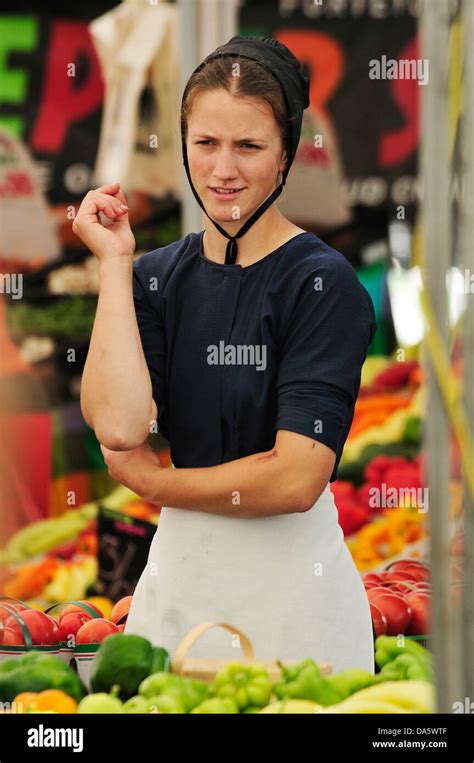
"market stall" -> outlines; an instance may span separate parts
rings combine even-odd
[[[275,653],[256,660],[251,633],[244,633],[239,622],[196,622],[173,653],[126,628],[135,590],[159,524],[161,508],[111,478],[95,432],[84,420],[80,399],[81,378],[90,343],[99,289],[99,263],[71,232],[71,221],[94,171],[100,182],[119,177],[117,157],[130,205],[130,220],[137,242],[134,260],[183,236],[189,225],[201,226],[192,196],[179,182],[177,133],[162,127],[168,152],[155,163],[142,161],[150,147],[143,143],[151,128],[154,98],[174,109],[179,77],[169,40],[186,42],[186,68],[193,68],[218,31],[202,30],[203,39],[190,41],[195,15],[187,14],[178,30],[176,8],[187,9],[185,0],[166,9],[169,37],[159,33],[140,58],[136,83],[125,51],[136,49],[144,21],[128,2],[95,19],[61,27],[60,19],[33,20],[53,42],[62,31],[71,45],[76,36],[93,76],[104,73],[100,86],[86,82],[77,119],[83,121],[89,173],[86,183],[74,171],[59,129],[53,147],[37,127],[37,157],[54,150],[56,166],[67,165],[49,200],[33,178],[21,139],[2,132],[3,166],[22,155],[34,195],[25,184],[23,201],[40,221],[37,246],[13,217],[0,241],[1,266],[10,275],[9,288],[0,293],[0,414],[2,524],[0,538],[0,713],[135,714],[432,714],[440,710],[435,671],[441,628],[440,590],[459,618],[469,584],[465,542],[470,538],[467,460],[470,442],[459,422],[439,421],[442,398],[432,375],[437,354],[427,342],[429,319],[421,274],[426,266],[416,190],[418,97],[405,81],[397,89],[384,80],[382,100],[405,110],[406,128],[395,129],[381,116],[369,141],[364,123],[348,109],[347,87],[360,94],[361,114],[371,106],[374,90],[358,63],[368,56],[360,41],[371,39],[371,56],[380,52],[380,43],[413,60],[417,49],[416,19],[409,11],[386,22],[384,36],[371,35],[375,18],[305,17],[306,8],[273,11],[275,19],[249,5],[239,20],[243,32],[269,34],[280,24],[279,36],[321,76],[335,76],[327,93],[312,93],[312,106],[303,123],[301,148],[281,208],[341,252],[352,265],[371,298],[378,326],[364,363],[354,416],[335,480],[331,485],[340,527],[367,596],[373,631],[373,671],[355,664],[342,671],[308,653],[296,661]],[[456,270],[444,310],[449,316],[449,369],[442,365],[454,390],[466,386],[469,338],[455,294]],[[229,660],[193,657],[193,648],[208,630],[221,628],[229,637]],[[105,64],[111,39],[120,43],[126,100],[119,99],[120,87]],[[148,437],[163,467],[173,469],[168,440],[157,430]],[[435,432],[440,432],[447,451],[437,476],[434,467]],[[444,539],[433,525],[431,500],[443,518]],[[18,192],[5,181],[6,210],[13,208]],[[228,10],[220,20],[231,36],[235,29],[235,16]],[[455,413],[455,398],[448,390],[442,404]],[[472,610],[466,607],[466,655]],[[352,24],[359,25],[352,50],[348,44]],[[434,559],[444,561],[445,578],[441,581]],[[326,50],[325,59],[315,52],[314,40]],[[71,137],[76,159],[84,148]],[[325,196],[321,206],[313,204],[316,195]],[[111,118],[120,104],[122,119]],[[344,81],[342,61],[349,61]],[[324,149],[313,141],[322,135]],[[360,153],[361,142],[373,148]],[[152,194],[158,176],[163,184]]]

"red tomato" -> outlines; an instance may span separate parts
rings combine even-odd
[[[400,583],[387,583],[385,587],[389,591],[394,593],[401,594],[403,598],[406,594],[411,593],[414,588],[408,585]]]
[[[367,590],[369,590],[375,587],[378,587],[378,584],[375,582],[370,582],[372,581],[365,582],[364,580],[364,588]]]
[[[369,581],[377,583],[377,584],[380,583],[381,579],[380,575],[376,573],[369,573],[365,575],[364,574],[363,579],[364,583]]]
[[[421,566],[415,565],[407,565],[405,571],[415,577],[416,581],[420,581],[427,582],[429,581],[431,576],[430,571],[426,568]]]
[[[405,633],[405,629],[410,621],[411,615],[411,606],[399,596],[387,591],[384,595],[381,594],[373,601],[387,620],[387,635],[396,635]]]
[[[378,607],[371,603],[370,604],[370,609],[372,617],[372,620],[376,636],[383,635],[387,634],[387,622],[386,618],[382,613]]]
[[[24,646],[23,636],[20,638],[16,632],[11,628],[5,627],[3,631],[2,642],[0,642],[4,645],[13,646]]]
[[[59,643],[59,629],[58,624],[54,618],[44,612],[31,609],[20,611],[21,617],[25,623],[30,633],[34,645],[49,645]],[[23,633],[20,625],[12,614],[5,622],[6,627],[12,629],[21,641],[16,643],[23,643]]]
[[[118,630],[117,625],[109,620],[102,618],[94,618],[85,622],[78,630],[76,636],[76,644],[91,643],[100,643],[108,636],[119,631]]]
[[[117,624],[120,619],[126,615],[128,615],[132,600],[132,594],[117,601],[113,608],[111,612],[110,619],[113,622]]]
[[[419,567],[425,570],[427,569],[426,565],[418,560],[412,559],[402,559],[394,562],[387,566],[386,570],[402,569],[406,569],[406,567]]]
[[[10,616],[10,612],[5,608],[7,607],[11,610],[16,612],[20,612],[24,610],[29,608],[22,604],[14,602],[11,602],[7,600],[2,600],[0,597],[0,622],[4,623]]]
[[[397,583],[403,581],[416,582],[417,578],[412,574],[404,569],[391,569],[385,571],[381,573],[381,577],[383,582],[393,582]]]
[[[378,586],[379,587],[370,588],[367,592],[368,597],[371,602],[375,602],[379,595],[386,595],[389,593],[392,595],[397,596],[403,599],[403,594],[393,591],[393,592],[386,587]]]
[[[77,612],[72,612],[60,618],[59,631],[60,641],[64,641],[69,642],[73,647],[76,635],[78,631],[84,623],[92,619],[92,617],[84,612],[83,613]]]
[[[68,604],[62,611],[60,615],[60,621],[65,615],[77,612],[89,615],[87,617],[93,617],[86,610],[74,604]],[[97,606],[86,600],[78,600],[87,605],[94,610],[97,614],[99,618],[103,618],[103,614]]]
[[[406,600],[411,609],[411,616],[406,633],[409,635],[423,635],[431,633],[430,631],[431,596],[427,593],[420,591],[416,591],[407,596]]]

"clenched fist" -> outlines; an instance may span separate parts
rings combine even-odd
[[[108,260],[114,258],[133,257],[136,244],[134,236],[130,226],[126,199],[118,182],[109,185],[105,185],[88,192],[82,202],[72,226],[73,231],[100,261]],[[100,219],[100,211],[113,221],[105,227]]]

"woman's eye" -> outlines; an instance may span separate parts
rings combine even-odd
[[[253,149],[260,149],[260,147],[253,144],[248,143],[244,143],[243,145],[242,143],[242,147],[247,147]],[[213,141],[209,140],[204,140],[196,142],[199,145],[208,145],[213,143]]]

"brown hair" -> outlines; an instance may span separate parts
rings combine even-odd
[[[210,60],[200,71],[191,75],[184,89],[181,112],[181,132],[185,142],[187,137],[187,122],[191,112],[194,99],[200,92],[208,91],[212,89],[223,88],[232,95],[239,97],[259,98],[270,107],[279,128],[283,147],[288,158],[289,122],[286,105],[280,85],[267,68],[254,61],[236,56],[226,56]],[[239,77],[233,74],[233,68],[235,64],[239,65]]]

